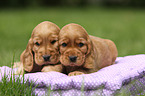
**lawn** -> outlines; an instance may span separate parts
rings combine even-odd
[[[62,8],[56,7],[58,8],[38,8],[16,9],[0,9],[0,40],[1,44],[0,51],[0,66],[11,66],[11,62],[13,57],[14,52],[15,54],[15,61],[19,61],[19,59],[20,55],[25,48],[30,37],[32,31],[34,27],[38,24],[43,21],[50,21],[55,23],[61,28],[65,25],[69,23],[77,23],[81,25],[86,29],[89,34],[100,37],[110,39],[114,41],[118,49],[119,56],[123,56],[139,54],[144,54],[145,52],[144,47],[145,49],[145,37],[144,39],[145,33],[145,11],[142,9],[134,9],[104,8],[93,8],[89,7],[79,8]]]

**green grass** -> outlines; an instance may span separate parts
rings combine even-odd
[[[0,90],[0,96],[37,96],[33,93],[33,89],[34,91],[35,87],[33,87],[33,82],[29,83],[31,84],[25,83],[23,82],[25,82],[24,79],[25,78],[19,78],[14,75],[13,74],[10,78],[6,75],[5,74],[0,83],[0,88],[1,92]]]
[[[1,78],[0,85],[0,91],[1,89],[0,94],[0,96],[36,96],[38,95],[33,92],[37,86],[37,84],[34,88],[34,83],[36,82],[29,82],[29,80],[25,80],[24,77],[24,73],[20,78],[20,75],[17,75],[19,76],[13,74],[12,71],[6,74],[4,73],[3,75],[0,71],[0,75],[4,76]],[[13,66],[15,58],[15,52],[13,55],[12,62],[11,66]]]
[[[144,54],[145,52],[144,48],[145,48],[145,11],[142,9],[115,9],[99,8],[85,7],[83,8],[38,8],[16,9],[0,9],[0,40],[1,44],[0,49],[0,66],[8,66],[10,67],[13,60],[13,54],[16,53],[15,56],[15,61],[19,61],[20,57],[20,55],[25,48],[30,37],[32,31],[34,27],[38,24],[43,21],[50,21],[55,23],[61,28],[65,25],[69,23],[77,23],[83,26],[87,31],[90,35],[92,35],[104,38],[110,39],[114,41],[118,49],[119,56],[133,55],[138,54]],[[10,80],[10,84],[4,80],[6,79],[4,76],[3,82],[5,82],[6,83],[0,83],[0,89],[3,89],[0,94],[2,96],[7,96],[4,94],[12,93],[10,94],[15,94],[15,96],[20,96],[17,94],[22,93],[31,93],[32,90],[26,90],[30,87],[26,85],[25,84],[20,86],[18,82],[13,84]],[[20,88],[19,89],[23,88],[27,89],[20,91],[20,90],[16,93],[15,88],[17,91],[17,84]],[[10,87],[10,86],[14,86],[15,87]],[[12,91],[11,89],[13,89],[13,93]],[[119,95],[122,96],[124,95]]]

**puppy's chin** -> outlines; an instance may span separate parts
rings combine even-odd
[[[84,63],[84,59],[83,58],[80,60],[75,61],[77,62],[71,62],[68,58],[67,60],[64,55],[64,58],[62,55],[60,58],[61,65],[62,64],[65,66],[76,67],[74,66],[78,67],[83,65]]]
[[[83,65],[81,64],[70,62],[68,65],[68,66],[73,67],[78,67]]]
[[[41,66],[44,65],[56,64],[60,61],[59,60],[55,60],[55,62],[47,61],[39,62],[41,61],[35,60],[35,62],[36,64]]]

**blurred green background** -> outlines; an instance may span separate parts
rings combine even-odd
[[[0,3],[0,59],[0,66],[10,66],[13,58],[13,54],[15,53],[15,61],[19,61],[19,57],[22,52],[26,47],[28,41],[31,35],[31,33],[34,27],[41,22],[46,21],[50,21],[56,24],[61,28],[65,25],[69,23],[76,23],[82,25],[87,31],[91,35],[98,36],[98,37],[110,39],[115,42],[118,49],[119,56],[123,56],[141,54],[145,54],[145,37],[144,39],[145,33],[145,0],[1,0]]]

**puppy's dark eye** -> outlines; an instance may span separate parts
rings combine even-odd
[[[40,46],[40,44],[38,42],[34,43],[38,46]]]
[[[79,43],[78,46],[81,47],[85,45],[83,43]]]
[[[50,42],[52,43],[50,44],[54,44],[56,41],[56,40],[54,40]]]
[[[62,46],[65,47],[68,45],[66,43],[62,43]]]

